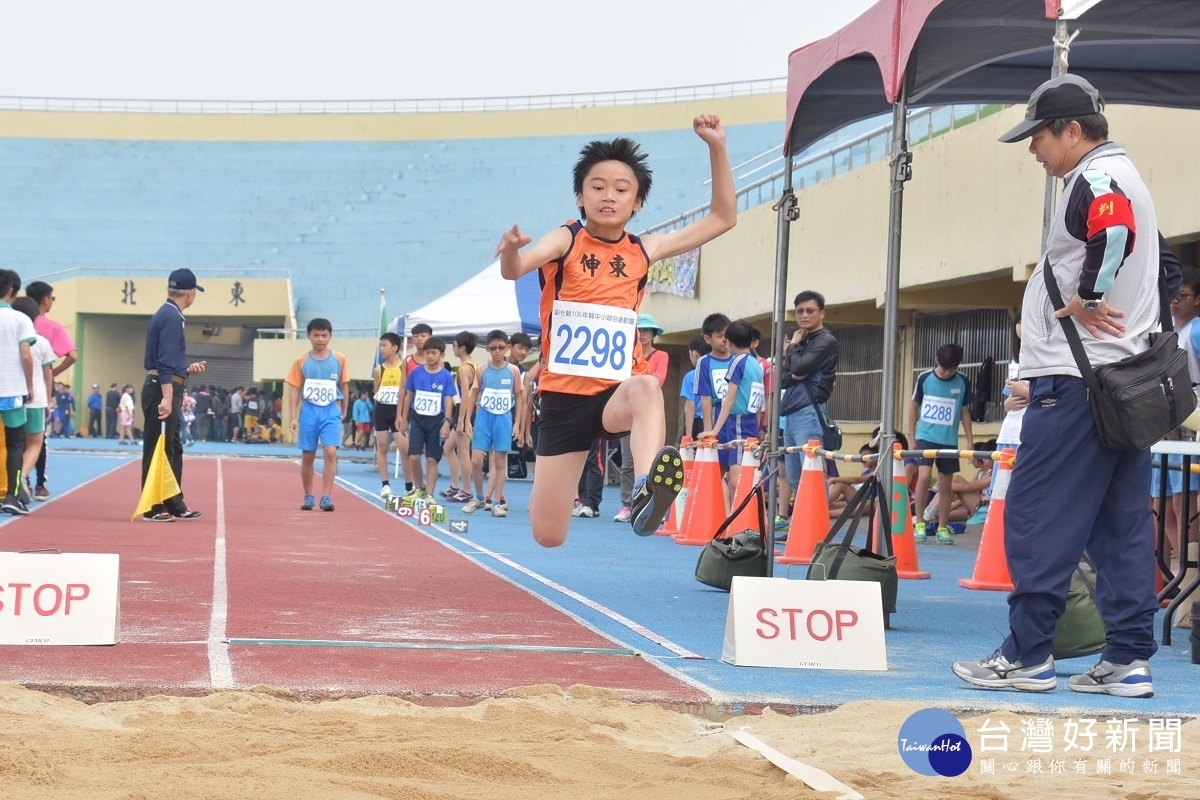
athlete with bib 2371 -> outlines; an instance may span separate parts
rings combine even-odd
[[[626,138],[588,143],[574,167],[574,190],[582,222],[571,222],[546,234],[525,252],[520,249],[533,241],[515,226],[504,234],[496,250],[504,278],[511,280],[540,269],[543,370],[539,387],[541,409],[538,463],[529,505],[533,538],[544,547],[557,547],[565,541],[578,479],[594,439],[630,436],[636,479],[632,496],[631,523],[637,535],[651,535],[660,525],[683,484],[682,460],[676,447],[664,445],[665,423],[661,390],[641,354],[635,326],[651,263],[697,248],[732,228],[736,222],[736,203],[723,126],[716,115],[696,116],[692,127],[709,148],[712,182],[711,213],[671,233],[641,237],[629,234],[625,226],[642,207],[651,186],[651,173],[637,144]]]

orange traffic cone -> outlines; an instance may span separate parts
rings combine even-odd
[[[687,545],[706,545],[714,536],[725,517],[725,495],[715,443],[710,440],[700,442],[693,464],[693,477],[680,532],[673,537],[677,543]]]
[[[815,448],[822,446],[818,440],[809,440],[805,454],[796,500],[793,509],[785,552],[776,558],[780,563],[790,565],[810,563],[816,544],[824,539],[831,529],[823,460],[815,454]]]
[[[754,448],[758,446],[758,439],[749,439],[746,444],[741,462],[737,468],[739,471],[735,496],[731,507],[736,508],[752,490],[756,482],[759,463],[753,452]],[[734,533],[750,530],[759,530],[760,522],[766,516],[760,517],[760,511],[752,501],[741,512],[731,524],[729,530]]]
[[[690,476],[692,469],[692,448],[688,447],[691,441],[691,436],[684,436],[681,441],[680,453],[683,461],[684,477],[684,487],[677,496],[662,527],[656,531],[656,535],[669,536],[674,536],[679,533],[679,521],[686,506]]]
[[[1000,470],[990,500],[973,575],[970,579],[959,579],[958,584],[965,588],[976,590],[1011,591],[1014,587],[1008,568],[1004,544],[1004,523],[1005,499],[1016,454],[1015,450],[1005,448],[1002,458],[997,460],[997,466]]]
[[[931,577],[931,573],[919,569],[918,559],[915,543],[912,517],[909,504],[908,486],[902,460],[899,454],[901,448],[899,444],[893,444],[893,486],[891,506],[892,549],[896,559],[897,573],[898,577],[908,579],[927,579]]]

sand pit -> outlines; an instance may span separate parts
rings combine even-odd
[[[6,798],[104,799],[201,798],[205,800],[369,798],[504,800],[629,800],[835,797],[813,791],[723,733],[722,725],[648,705],[631,704],[606,691],[577,686],[565,695],[556,687],[528,687],[468,708],[428,708],[381,696],[308,703],[280,699],[264,692],[234,692],[195,698],[158,696],[136,701],[90,705],[0,683],[0,716],[5,746],[0,752],[0,782]],[[1061,753],[1043,754],[1044,775],[1026,773],[1026,762],[1039,754],[1009,753],[1021,769],[981,775],[979,759],[959,778],[928,778],[910,771],[898,755],[895,738],[903,720],[920,705],[889,702],[851,703],[829,714],[792,717],[771,713],[728,720],[723,729],[744,728],[777,750],[827,772],[872,799],[931,797],[947,800],[1108,797],[1135,800],[1192,800],[1200,795],[1200,722],[1183,722],[1179,759],[1182,775],[1168,774],[1162,752],[1156,775],[1144,772],[1146,742],[1139,742],[1134,774],[1119,773],[1120,754],[1104,753],[1103,734],[1093,755],[1112,755],[1112,776],[1074,774],[1073,759]],[[987,716],[1008,722],[1017,749],[1023,717],[1004,712]],[[973,746],[983,718],[962,717]],[[1051,773],[1050,759],[1066,757],[1066,773]]]

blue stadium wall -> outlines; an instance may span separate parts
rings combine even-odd
[[[728,122],[730,160],[736,165],[777,146],[781,139],[782,97],[768,96],[706,103],[602,108],[556,112],[485,112],[451,115],[391,115],[315,121],[300,115],[270,121],[202,118],[190,129],[188,120],[168,115],[0,114],[0,249],[4,266],[17,270],[25,280],[71,269],[171,269],[182,266],[228,271],[280,268],[290,270],[298,325],[317,315],[330,318],[337,330],[378,325],[379,288],[386,288],[390,316],[415,310],[488,265],[500,233],[515,222],[534,237],[575,215],[570,172],[580,148],[594,138],[625,134],[638,140],[648,152],[655,179],[648,202],[631,227],[645,228],[708,201],[708,151],[689,126],[696,110],[716,106]]]

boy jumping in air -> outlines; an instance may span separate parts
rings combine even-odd
[[[504,278],[514,281],[533,270],[541,270],[542,349],[547,362],[538,382],[541,412],[538,459],[530,503],[530,520],[535,541],[549,548],[565,542],[579,476],[594,439],[629,435],[637,478],[633,489],[631,526],[638,535],[650,535],[658,528],[683,484],[682,458],[675,446],[664,446],[665,428],[661,390],[642,356],[635,326],[650,263],[695,249],[736,225],[736,203],[723,126],[715,114],[695,117],[692,127],[709,148],[712,183],[711,213],[671,233],[638,237],[625,232],[631,217],[642,208],[651,186],[651,173],[637,144],[626,138],[588,143],[574,167],[573,186],[583,222],[572,221],[546,235],[524,253],[521,248],[533,241],[515,225],[503,235],[496,251]]]
[[[336,477],[338,448],[342,440],[342,420],[347,411],[349,374],[345,356],[328,348],[332,335],[332,325],[326,318],[315,318],[306,326],[311,352],[299,356],[293,363],[285,379],[290,407],[297,412],[289,424],[290,431],[297,436],[297,444],[302,452],[301,477],[304,494],[301,510],[313,510],[315,503],[313,492],[314,468],[316,449],[321,446],[323,454],[323,492],[319,506],[322,511],[334,511],[334,504],[331,497]]]

